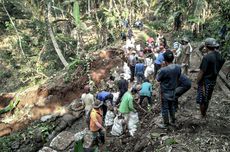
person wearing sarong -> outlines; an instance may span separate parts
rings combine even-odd
[[[198,86],[197,93],[197,102],[200,106],[200,110],[202,117],[205,117],[209,104],[210,98],[211,100],[212,95],[216,82],[217,76],[225,61],[221,56],[221,55],[218,51],[219,44],[217,42],[214,38],[207,38],[205,41],[205,47],[208,53],[203,57],[200,66],[200,70],[198,74],[197,81]]]

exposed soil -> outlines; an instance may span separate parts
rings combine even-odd
[[[106,144],[104,148],[110,151],[119,152],[125,152],[132,151],[136,152],[141,151],[153,151],[188,152],[192,151],[202,152],[209,151],[213,152],[224,151],[230,151],[230,116],[229,99],[223,94],[217,84],[210,103],[207,120],[198,118],[199,114],[199,107],[195,104],[196,96],[196,88],[195,79],[198,73],[190,73],[189,76],[193,80],[192,88],[180,98],[180,105],[176,116],[177,120],[177,126],[171,126],[167,129],[159,129],[156,124],[161,120],[159,110],[147,112],[142,109],[135,103],[135,107],[139,114],[140,123],[137,131],[134,137],[130,137],[128,133],[126,133],[119,137],[114,137],[110,135],[109,130],[107,130]],[[17,130],[29,125],[31,121],[39,119],[43,115],[60,112],[59,108],[64,107],[73,101],[74,99],[79,98],[82,93],[82,89],[88,81],[87,74],[80,74],[84,71],[83,67],[77,69],[75,73],[76,79],[65,85],[63,75],[57,77],[48,83],[37,87],[31,88],[23,92],[20,97],[21,101],[17,108],[25,112],[24,119],[17,119],[21,121],[12,122],[8,124],[4,123],[0,124],[1,136]],[[90,65],[90,74],[97,88],[101,88],[101,80],[106,80],[110,74],[110,69],[122,66],[122,59],[124,59],[120,50],[112,49],[93,53],[93,55],[98,57]],[[14,147],[18,147],[19,151],[36,151],[42,147],[44,143],[38,144],[30,149],[27,148],[35,143],[31,142],[27,143],[28,140],[40,140],[32,137],[23,142],[15,143]],[[71,124],[67,124],[68,126],[65,130],[75,133],[84,129],[85,127],[84,119],[82,117],[79,119],[74,119]],[[191,69],[197,69],[201,59],[193,52],[191,65],[192,65]],[[59,118],[53,121],[56,125],[55,130],[63,123]],[[16,111],[8,113],[4,116],[12,116]],[[161,103],[154,102],[155,106],[159,105]],[[51,138],[45,145],[49,144]],[[73,150],[73,145],[70,146]],[[27,105],[34,105],[31,107]]]
[[[19,96],[20,102],[17,107],[16,110],[5,114],[1,116],[0,129],[0,136],[6,135],[12,132],[12,131],[16,131],[25,127],[30,123],[41,118],[41,116],[51,114],[60,113],[60,110],[70,103],[75,99],[80,97],[83,92],[83,87],[88,83],[88,79],[87,75],[84,71],[84,66],[79,66],[76,70],[72,76],[74,78],[71,82],[67,83],[64,82],[65,75],[61,74],[61,75],[49,80],[44,84],[40,86],[36,86],[28,89],[22,92]],[[95,83],[96,87],[100,87],[100,81],[108,77],[110,73],[110,69],[117,66],[120,67],[122,63],[120,58],[118,56],[121,52],[116,49],[109,49],[93,53],[96,58],[90,65],[90,74],[92,79]],[[0,96],[0,108],[2,108],[9,104],[9,102],[13,97],[14,94],[4,94]],[[15,115],[15,111],[21,111],[17,116],[18,118],[7,123],[2,122],[3,118],[11,117]],[[65,113],[65,110],[61,112]]]

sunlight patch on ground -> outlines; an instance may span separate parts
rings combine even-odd
[[[92,72],[92,74],[91,75],[93,80],[97,82],[99,82],[104,74],[105,74],[106,71],[103,69],[99,69],[99,70]]]
[[[109,59],[109,55],[108,51],[104,50],[102,50],[99,55],[101,59],[102,58],[105,59]]]

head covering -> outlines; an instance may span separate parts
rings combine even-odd
[[[186,37],[183,37],[182,40],[183,41],[188,43],[189,41],[190,40]]]
[[[205,43],[204,41],[206,47],[209,47],[214,48],[219,47],[219,45],[215,39],[213,38],[209,38],[205,39]]]
[[[99,100],[95,100],[94,104],[93,105],[94,108],[100,108],[103,104],[104,103]]]

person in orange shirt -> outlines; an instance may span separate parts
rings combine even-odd
[[[99,140],[100,142],[100,143],[104,144],[105,140],[104,134],[106,131],[106,130],[103,126],[103,113],[101,109],[101,107],[103,104],[104,103],[98,100],[97,99],[94,103],[93,108],[90,114],[90,131],[92,132],[92,136],[93,140],[92,146],[94,145],[98,145]]]

